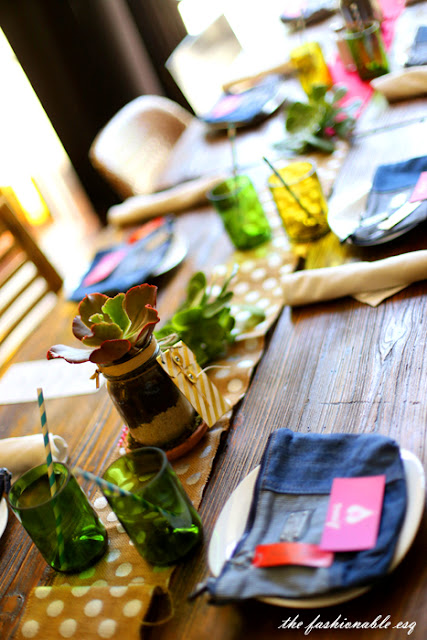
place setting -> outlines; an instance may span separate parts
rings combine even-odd
[[[305,492],[296,480],[289,491],[283,490],[281,523],[282,533],[269,518],[265,525],[267,530],[256,523],[256,511],[261,509],[262,492],[258,479],[265,462],[253,470],[236,488],[223,508],[213,530],[208,550],[208,562],[210,570],[214,577],[208,580],[206,588],[213,601],[223,599],[228,602],[253,597],[267,603],[282,607],[305,609],[329,607],[356,598],[375,586],[376,580],[394,570],[403,559],[410,548],[419,528],[424,508],[425,474],[420,460],[410,451],[401,449],[398,453],[403,469],[403,476],[406,486],[407,503],[403,520],[396,530],[393,542],[389,542],[394,551],[388,565],[382,568],[378,576],[366,584],[352,588],[334,586],[326,580],[319,583],[319,593],[311,594],[312,584],[302,585],[299,595],[288,593],[280,594],[281,588],[274,576],[280,566],[299,565],[307,567],[328,567],[332,561],[330,556],[322,555],[322,550],[331,549],[336,552],[354,551],[353,557],[357,558],[357,550],[366,544],[375,546],[375,536],[367,543],[362,532],[355,527],[355,538],[351,539],[352,526],[374,517],[375,510],[360,505],[364,502],[360,495],[350,493],[350,485],[344,489],[345,493],[333,500],[335,485],[333,484],[327,513],[323,513],[324,521],[320,523],[316,544],[307,544],[305,540],[312,540],[308,533],[308,520],[315,514],[308,494],[306,504],[302,499],[298,503],[298,509],[294,504],[296,495]],[[316,569],[304,569],[307,581],[315,580]],[[334,511],[338,513],[336,504],[347,510],[347,517],[342,514],[332,521]],[[333,446],[333,437],[319,438],[323,447]],[[232,577],[225,577],[227,573],[239,572],[241,566],[242,578],[237,577],[234,586]],[[335,532],[335,542],[323,543],[331,529]],[[280,575],[279,581],[294,581],[293,570],[289,569],[289,577]],[[258,570],[261,574],[259,592],[253,586]],[[337,437],[350,444],[354,437],[342,435]],[[347,505],[341,503],[347,490],[352,497],[347,499]],[[246,537],[253,535],[255,542],[245,543]],[[306,437],[306,449],[310,451],[310,437]],[[295,460],[282,454],[293,467]],[[307,489],[307,494],[316,493],[314,488]],[[271,567],[271,583],[269,582],[268,567]],[[346,476],[346,482],[350,484],[352,476]],[[227,591],[227,580],[230,580],[230,591]],[[362,479],[368,483],[372,475]],[[333,483],[345,482],[335,478]],[[248,570],[246,584],[244,570]],[[282,455],[276,449],[276,456]],[[358,503],[349,504],[352,499]],[[377,510],[377,522],[375,526],[379,527]],[[302,446],[301,455],[305,454]]]

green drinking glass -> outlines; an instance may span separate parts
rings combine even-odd
[[[51,498],[46,464],[31,469],[12,485],[8,498],[11,508],[49,565],[59,572],[73,573],[80,572],[92,565],[104,554],[108,546],[108,538],[107,533],[77,481],[66,466],[61,463],[54,463],[53,466],[57,489],[55,496]],[[63,545],[60,539],[62,535]]]
[[[389,73],[389,64],[381,32],[381,28],[378,22],[374,21],[369,23],[364,23],[362,30],[357,24],[351,29],[344,31],[343,38],[347,44],[357,69],[358,74],[361,79],[367,81],[385,74]]]
[[[236,248],[243,250],[253,248],[265,242],[271,238],[271,231],[270,226],[260,202],[256,191],[249,177],[244,175],[238,175],[219,184],[206,195],[219,214],[230,239]]]
[[[138,551],[143,558],[153,565],[165,566],[174,564],[188,554],[202,538],[202,522],[162,450],[152,447],[144,447],[121,456],[108,467],[102,478],[133,495],[113,495],[107,491],[104,495]]]

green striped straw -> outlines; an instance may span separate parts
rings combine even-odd
[[[134,493],[128,491],[123,489],[112,483],[88,471],[84,470],[77,466],[73,468],[72,473],[85,479],[89,481],[93,481],[102,491],[117,497],[127,497],[135,499],[140,500]]]
[[[47,466],[49,485],[51,497],[54,498],[57,491],[57,487],[54,472],[53,461],[50,444],[43,393],[41,388],[37,388],[37,396],[44,442]],[[58,553],[61,566],[65,564],[64,543],[64,539],[61,524],[61,515],[57,507],[56,501],[52,500],[53,507],[58,545]]]
[[[161,514],[165,514],[164,510],[156,505],[149,502],[141,496],[123,489],[112,483],[88,471],[84,470],[77,466],[71,471],[74,475],[79,476],[89,481],[93,481],[104,494],[114,496],[131,498],[152,511],[156,511]]]
[[[232,162],[232,173],[235,180],[236,180],[238,173],[237,151],[236,150],[236,128],[233,123],[229,123],[227,128],[227,132],[229,140],[231,146]]]

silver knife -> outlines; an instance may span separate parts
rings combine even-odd
[[[377,228],[381,230],[389,230],[402,221],[407,217],[416,209],[422,204],[419,200],[415,202],[407,202],[390,215],[388,218],[378,224]]]
[[[377,213],[367,218],[362,219],[355,229],[354,229],[339,241],[343,243],[359,229],[371,227],[375,227],[381,230],[389,230],[410,215],[421,203],[420,201],[412,203],[407,202],[396,210],[390,215],[386,212]]]

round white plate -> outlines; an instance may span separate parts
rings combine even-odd
[[[259,470],[259,465],[240,483],[227,501],[222,510],[215,526],[208,549],[208,561],[211,572],[218,576],[226,560],[230,558],[236,545],[243,534],[251,503],[256,480]],[[393,570],[402,560],[411,546],[419,527],[424,509],[425,493],[425,477],[422,464],[416,456],[403,448],[400,452],[404,467],[407,489],[408,502],[405,516],[389,571]],[[259,600],[275,605],[292,608],[314,608],[332,606],[354,598],[368,591],[371,587],[365,586],[360,588],[348,589],[329,595],[299,599],[290,599],[270,597],[259,598]]]
[[[187,244],[184,238],[181,234],[174,232],[171,243],[163,259],[156,269],[154,270],[152,275],[157,277],[165,274],[180,264],[187,254],[188,249]]]
[[[4,530],[5,530],[8,519],[8,511],[7,504],[5,498],[2,498],[0,502],[0,539],[3,534]]]

